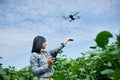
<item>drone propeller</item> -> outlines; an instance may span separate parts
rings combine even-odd
[[[79,14],[79,12],[75,12],[77,13],[73,14],[74,17],[76,15]]]

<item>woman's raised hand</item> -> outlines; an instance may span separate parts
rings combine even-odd
[[[74,39],[72,38],[67,38],[64,42],[65,46],[69,41],[74,41]]]

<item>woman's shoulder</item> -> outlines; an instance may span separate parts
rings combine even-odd
[[[42,55],[34,52],[33,52],[31,56],[31,57],[40,58],[41,56]]]
[[[51,52],[44,51],[44,54],[47,56],[51,56],[50,53]]]

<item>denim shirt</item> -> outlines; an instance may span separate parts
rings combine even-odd
[[[57,56],[57,53],[62,50],[65,45],[63,43],[60,45],[61,46],[53,50],[49,51],[49,53],[45,51],[42,52],[42,54],[36,53],[35,52],[31,54],[30,61],[30,65],[32,70],[32,74],[37,76],[39,78],[45,77],[49,77],[49,76],[53,75],[54,71],[53,67],[52,66],[48,67],[48,61],[47,63],[48,59],[48,58]]]

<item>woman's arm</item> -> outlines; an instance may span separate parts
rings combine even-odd
[[[63,44],[62,42],[61,45],[59,47],[49,51],[49,52],[52,57],[56,57],[58,52],[62,50],[65,46],[64,42]]]
[[[73,41],[73,39],[72,38],[68,38],[62,43],[61,44],[58,48],[57,48],[49,51],[49,52],[52,57],[56,57],[59,51],[61,51],[69,41]]]
[[[33,53],[30,59],[30,64],[32,69],[32,73],[35,75],[37,75],[45,73],[49,66],[48,67],[48,63],[45,64],[40,67],[39,66],[38,59],[36,55],[33,54],[35,53]]]

